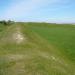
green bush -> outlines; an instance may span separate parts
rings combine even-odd
[[[7,25],[5,26],[10,25],[11,25],[15,22],[10,20],[7,21],[3,20],[4,21],[0,21],[1,26],[2,25]]]

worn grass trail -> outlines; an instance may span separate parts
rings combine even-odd
[[[20,23],[16,23],[13,25],[9,26],[1,32],[0,39],[0,75],[75,75],[75,67],[73,63],[65,56],[67,55],[65,55],[58,50],[58,48],[49,43],[47,40],[40,36],[37,32],[33,31],[29,25],[25,24],[26,25],[21,25]]]

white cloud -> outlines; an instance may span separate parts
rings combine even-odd
[[[4,15],[5,19],[16,19],[21,17],[24,16],[31,14],[31,12],[35,11],[36,9],[41,7],[42,6],[49,4],[61,3],[62,0],[23,0],[17,1],[19,0],[14,0],[14,4],[13,2],[12,5],[9,7],[7,9]],[[39,10],[38,9],[38,11],[39,11]]]

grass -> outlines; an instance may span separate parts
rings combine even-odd
[[[33,31],[34,31],[40,35],[42,38],[43,36],[45,40],[46,39],[49,43],[54,45],[60,49],[61,49],[61,51],[65,53],[74,63],[75,61],[75,39],[74,41],[75,35],[74,36],[75,30],[75,26],[70,25],[66,26],[68,25],[61,25],[63,26],[57,25],[52,25],[48,26],[50,25],[42,27],[38,26],[34,25],[36,26],[33,26],[31,27]]]
[[[0,25],[0,75],[75,75],[75,43],[74,37],[75,38],[74,32],[75,34],[75,26],[73,25],[64,25],[66,24],[60,25],[44,23],[14,23],[13,25],[7,26]],[[17,33],[17,28],[22,33],[23,37],[24,38],[22,42],[18,43],[17,44],[17,40],[13,39],[13,34]]]

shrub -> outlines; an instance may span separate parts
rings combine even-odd
[[[10,25],[14,23],[14,21],[8,20],[9,21],[2,20],[4,21],[0,21],[0,24],[3,25]]]

